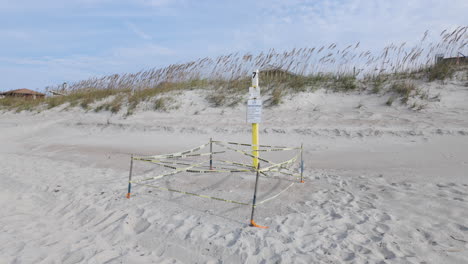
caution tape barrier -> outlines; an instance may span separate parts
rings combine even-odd
[[[184,191],[167,188],[153,185],[147,184],[138,184],[145,186],[155,188],[162,190],[184,194],[205,198],[232,203],[242,205],[246,205],[250,206],[251,205],[250,203],[246,203],[230,200],[216,197],[198,194]]]
[[[265,159],[258,157],[255,156],[245,151],[240,150],[226,146],[219,142],[213,142],[215,143],[219,146],[221,146],[225,148],[242,154],[248,156],[252,158],[255,158],[259,160],[270,164],[274,164],[274,163]]]
[[[217,143],[233,145],[246,146],[255,146],[267,148],[288,148],[284,146],[278,146],[262,145],[255,145],[244,143],[229,142],[219,141],[212,141],[213,143]]]
[[[217,152],[212,152],[204,153],[190,154],[176,155],[165,157],[160,156],[144,157],[133,157],[134,160],[146,161],[150,161],[164,159],[182,158],[191,157],[206,156],[216,154],[221,154],[226,152],[224,151],[221,151]]]
[[[232,142],[214,141],[210,142],[189,150],[168,154],[148,156],[132,156],[132,160],[149,162],[166,168],[173,169],[174,171],[147,178],[132,180],[129,177],[129,184],[133,183],[136,184],[168,191],[200,197],[242,205],[252,206],[252,204],[205,195],[173,189],[163,187],[145,183],[146,181],[155,180],[183,172],[198,173],[225,173],[248,172],[258,172],[263,177],[284,180],[288,180],[282,178],[268,175],[267,172],[274,172],[302,179],[302,174],[295,173],[290,167],[295,164],[300,155],[302,160],[302,147],[292,147],[261,145],[256,145]],[[194,153],[205,148],[209,145],[213,143],[221,147],[241,154],[251,158],[255,158],[262,162],[269,164],[266,168],[258,169],[251,165],[239,162],[217,159],[212,159],[213,155],[225,153],[226,151],[213,152],[210,146],[210,152],[206,153]],[[301,151],[290,159],[282,162],[276,163],[271,161],[254,155],[248,152],[267,152],[288,151],[299,150]],[[180,159],[194,157],[207,156],[210,155],[210,169],[207,169],[207,160],[194,164]],[[278,197],[292,187],[297,182],[293,182],[278,193],[264,200],[256,203],[255,207]],[[256,146],[267,149],[251,150],[243,150],[230,147],[226,145],[248,146],[249,147]],[[239,166],[246,169],[232,168],[228,168],[221,166],[213,166],[212,163],[214,161],[235,166]],[[185,166],[180,168],[177,166]]]
[[[220,201],[242,205],[252,206],[252,204],[250,203],[241,202],[222,198],[211,196],[199,194],[194,193],[185,191],[168,188],[163,187],[149,184],[145,184],[137,183],[139,185],[155,188],[162,190],[184,194],[198,197],[203,198],[211,199],[215,200]],[[256,203],[255,207],[265,203],[274,199],[278,197],[283,193],[286,191],[296,183],[294,182],[278,193],[268,198]]]
[[[273,199],[278,197],[279,196],[284,192],[286,191],[296,183],[294,182],[292,183],[284,189],[277,194],[271,197],[257,203],[256,202],[256,206],[260,205],[268,201],[273,200]]]
[[[209,143],[207,143],[192,149],[180,152],[168,154],[158,155],[149,156],[133,157],[135,158],[146,159],[144,158],[151,159],[149,158],[153,159],[172,158],[178,156],[184,156],[184,155],[198,151],[204,148],[209,145],[211,144]]]

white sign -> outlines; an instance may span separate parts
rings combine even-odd
[[[249,99],[259,99],[260,97],[260,88],[258,87],[249,87]]]
[[[261,123],[262,103],[262,101],[261,100],[251,99],[252,100],[248,100],[247,109],[247,122],[250,123]]]

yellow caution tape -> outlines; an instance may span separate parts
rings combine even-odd
[[[256,204],[257,206],[262,204],[275,198],[276,198],[291,187],[296,183],[294,182],[292,183],[283,190],[277,194],[260,202]]]
[[[168,176],[169,176],[182,172],[189,170],[206,162],[206,161],[184,168],[177,169],[174,171],[169,173],[156,176],[148,178],[137,180],[130,181],[130,183],[139,183],[139,182],[151,180],[158,179]]]
[[[167,158],[171,158],[175,156],[182,156],[191,153],[195,152],[204,148],[210,144],[211,143],[207,143],[192,149],[180,152],[169,154],[158,155],[150,156],[144,156],[138,157],[136,158],[145,159],[158,159]]]
[[[253,150],[251,151],[262,152],[268,152],[281,151],[298,150],[302,148],[270,148],[272,149],[267,149]]]
[[[229,164],[241,166],[250,168],[254,170],[256,169],[252,166],[253,165],[247,164],[236,162],[231,162],[233,161],[220,160],[216,159],[213,161],[217,161]]]
[[[156,188],[162,190],[170,191],[171,192],[175,192],[183,194],[195,196],[203,198],[205,198],[232,203],[242,205],[246,205],[251,206],[251,204],[247,203],[230,200],[221,198],[204,195],[178,190],[162,187],[153,185],[145,184],[139,184],[141,185],[149,187]]]
[[[280,163],[274,164],[270,166],[263,169],[261,169],[259,170],[264,172],[266,171],[269,171],[275,168],[279,168],[285,165],[294,163],[297,160],[298,156],[297,154],[296,156],[291,159]]]
[[[158,156],[150,157],[133,157],[134,160],[147,161],[151,162],[151,161],[163,159],[182,158],[191,157],[202,156],[206,156],[216,154],[220,154],[225,153],[225,151],[222,151],[218,152],[212,152],[204,153],[190,154],[176,155],[164,157],[162,156],[156,157]]]
[[[262,158],[258,157],[255,156],[251,154],[244,151],[232,148],[222,144],[223,143],[217,142],[212,142],[214,143],[225,148],[242,154],[250,157],[255,158],[262,161],[270,164],[274,164],[274,163]]]
[[[244,143],[231,142],[215,141],[211,141],[214,143],[228,144],[232,145],[247,146],[258,146],[256,145],[255,145]],[[283,146],[278,146],[262,145],[257,145],[260,147],[271,148],[288,148]]]

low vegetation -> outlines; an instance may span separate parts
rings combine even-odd
[[[392,85],[390,91],[396,94],[401,98],[401,102],[405,104],[407,103],[410,96],[416,89],[416,87],[414,83],[407,81],[403,82],[397,82]]]
[[[429,67],[426,69],[427,77],[429,81],[439,80],[443,80],[448,79],[452,77],[455,71],[455,67],[449,63],[447,63],[441,62],[443,63],[438,63]]]

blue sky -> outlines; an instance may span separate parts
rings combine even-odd
[[[341,0],[259,0],[255,1],[189,0],[45,0],[39,1],[13,0],[0,0],[0,91],[22,88],[42,90],[47,86],[115,73],[132,72],[208,56],[215,56],[236,52],[256,52],[273,48],[281,50],[297,47],[311,47],[329,43],[349,44],[361,41],[361,45],[369,49],[380,49],[388,43],[417,42],[427,29],[435,37],[444,29],[451,29],[468,24],[468,0],[439,1],[431,0],[394,0],[390,1],[356,0],[345,1]]]

